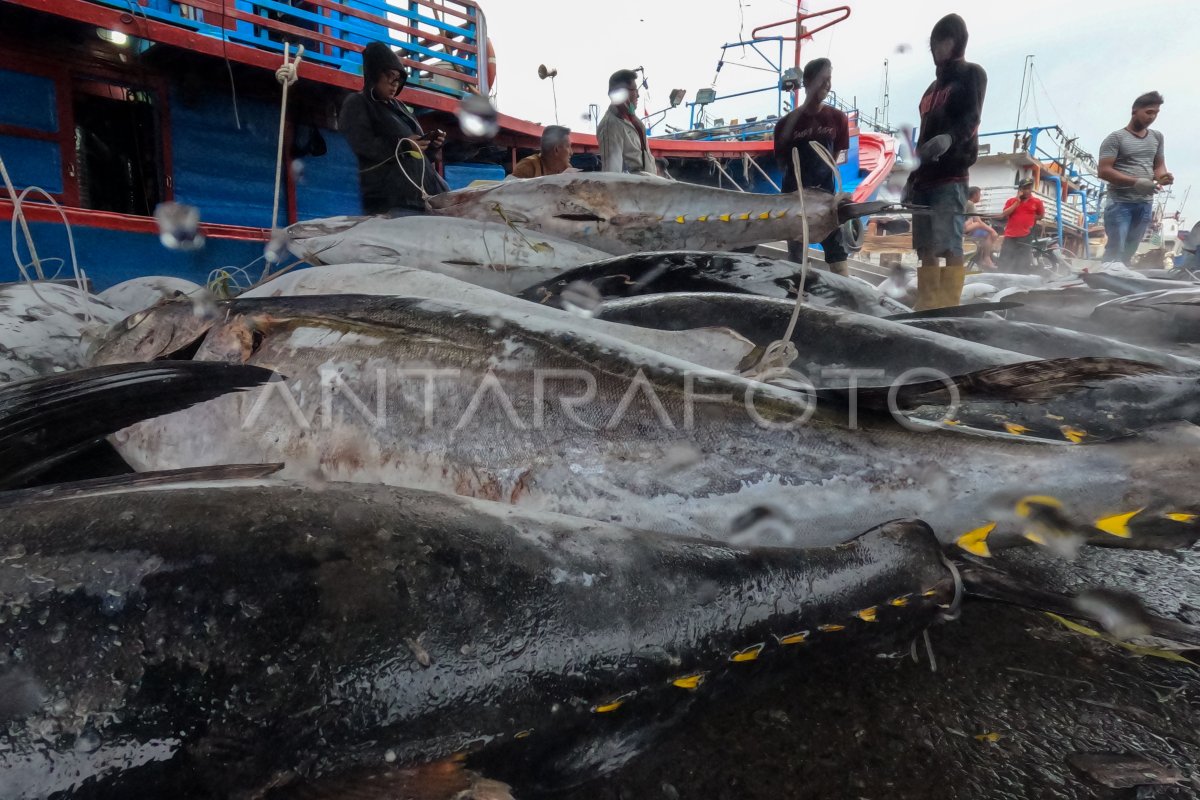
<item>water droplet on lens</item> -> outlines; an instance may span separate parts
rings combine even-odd
[[[289,239],[286,229],[280,228],[273,229],[269,240],[264,249],[264,258],[269,264],[273,265],[279,263],[287,253],[287,247]]]
[[[581,280],[570,283],[563,291],[560,297],[563,309],[583,317],[591,318],[603,303],[603,299],[598,289],[590,283]]]
[[[481,95],[473,94],[464,98],[457,109],[457,117],[463,134],[469,139],[492,139],[499,132],[498,113],[487,98]]]
[[[81,753],[90,753],[94,752],[100,748],[102,741],[100,736],[93,730],[89,728],[80,733],[75,742],[74,747],[75,751]]]
[[[196,250],[204,245],[204,235],[199,231],[200,215],[197,207],[168,201],[160,204],[155,209],[154,216],[158,224],[162,244],[169,249],[186,250]]]
[[[394,750],[389,749],[385,752],[384,756],[384,760],[388,763],[394,763],[397,759],[397,755]]]
[[[630,94],[629,89],[622,87],[613,90],[609,94],[610,102],[614,105],[623,105],[629,100]]]

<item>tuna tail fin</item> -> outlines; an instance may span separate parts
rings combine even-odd
[[[999,302],[981,302],[952,306],[942,307],[890,315],[883,318],[887,320],[901,322],[911,320],[978,316],[986,312],[997,312],[1022,307],[1021,303],[1009,301]]]
[[[843,202],[837,206],[838,224],[843,224],[851,220],[884,212],[896,207],[895,203],[888,201],[869,201],[865,202]]]
[[[0,489],[23,485],[57,463],[110,434],[139,421],[180,410],[224,394],[266,383],[275,373],[259,367],[195,361],[108,365],[12,383],[0,388],[0,466]]]
[[[1001,603],[1043,612],[1071,619],[1083,620],[1098,624],[1103,628],[1112,624],[1112,609],[1096,602],[1082,602],[1083,596],[1073,597],[1046,590],[1003,571],[985,566],[972,561],[954,560],[962,580],[964,596],[968,598]],[[1187,648],[1200,648],[1200,628],[1172,619],[1151,614],[1138,604],[1136,609],[1118,609],[1126,616],[1135,616],[1145,635]],[[1123,603],[1137,602],[1133,597],[1125,596]]]

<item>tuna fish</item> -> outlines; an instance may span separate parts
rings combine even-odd
[[[150,276],[130,279],[109,288],[100,293],[99,297],[113,307],[128,315],[144,310],[163,300],[179,295],[196,297],[206,290],[194,282],[178,278],[165,276]]]
[[[507,309],[513,314],[538,316],[568,329],[590,331],[612,336],[703,366],[731,372],[751,353],[754,345],[728,327],[715,326],[681,332],[662,332],[597,320],[589,316],[533,303],[429,271],[378,264],[341,264],[289,272],[241,295],[237,300],[222,302],[198,315],[188,300],[163,304],[145,313],[139,313],[115,326],[97,347],[92,359],[95,364],[138,362],[167,357],[195,343],[220,315],[233,313],[243,300],[345,293],[416,298],[451,298],[485,311]],[[259,302],[254,306],[259,309],[270,306]]]
[[[486,221],[514,223],[616,254],[674,250],[719,251],[802,237],[803,217],[798,194],[752,194],[673,181],[646,175],[603,173],[566,173],[556,175],[447,192],[428,199],[434,213]],[[804,190],[804,212],[807,216],[810,241],[820,241],[841,223],[872,212],[887,204],[851,204],[844,195],[836,196],[820,190]]]
[[[352,225],[336,217],[326,233],[317,219],[289,227],[289,248],[296,256],[314,264],[379,263],[425,269],[460,279],[469,283],[512,294],[538,282],[550,279],[567,269],[606,257],[606,253],[591,246],[494,220],[484,221],[421,216],[391,219],[371,217]]]
[[[1152,291],[1120,297],[1097,305],[1092,313],[1090,323],[1101,328],[1112,327],[1121,338],[1147,342],[1200,342],[1200,288],[1187,288]]]
[[[1149,531],[1191,529],[1191,494],[1200,451],[1179,445],[1189,434],[1179,433],[1167,449],[1149,442],[1075,447],[1089,435],[1064,418],[1054,433],[1059,446],[975,439],[957,434],[913,432],[872,416],[848,424],[841,409],[815,408],[794,391],[723,375],[603,335],[567,330],[556,324],[426,300],[346,296],[278,299],[256,310],[251,300],[209,331],[194,357],[264,366],[289,377],[254,394],[230,396],[129,428],[113,437],[120,452],[136,469],[164,469],[225,463],[283,461],[286,475],[410,485],[681,534],[715,535],[743,542],[834,544],[882,519],[919,515],[949,538],[981,528],[1020,534],[1024,523],[1013,518],[1012,497],[1038,492],[1056,496],[1092,520],[1133,513],[1136,525]],[[1053,393],[1058,386],[1034,363],[1004,374],[1011,387]],[[780,509],[774,524],[743,531],[734,521],[757,506]],[[1051,364],[1052,377],[1071,383],[1071,370]],[[1015,427],[1007,435],[1020,440],[1025,429]]]
[[[810,658],[874,649],[919,632],[955,597],[955,581],[929,528],[918,521],[890,522],[833,549],[746,550],[702,541],[658,536],[556,515],[530,514],[495,504],[389,487],[329,484],[318,491],[267,481],[168,483],[165,478],[152,485],[73,487],[3,498],[0,640],[8,657],[0,668],[1,778],[6,800],[71,797],[108,798],[455,797],[471,783],[458,759],[528,789],[593,780],[628,761],[693,703],[717,691],[739,691]]]
[[[0,384],[85,366],[89,334],[104,330],[121,319],[122,313],[102,300],[69,285],[50,282],[0,284]]]
[[[906,325],[1041,358],[1100,357],[1130,359],[1160,366],[1180,374],[1193,375],[1200,374],[1200,361],[1168,354],[1158,349],[1135,345],[1097,334],[1081,332],[1051,325],[985,318],[945,318],[906,321]],[[619,317],[610,318],[622,321]]]
[[[121,428],[138,421],[187,407],[220,395],[264,383],[273,374],[257,367],[188,361],[96,367],[0,385],[0,489],[22,485]]]
[[[588,285],[603,299],[672,292],[727,292],[777,298],[795,297],[801,267],[793,262],[739,253],[688,252],[638,253],[614,258],[579,267],[552,280],[527,288],[520,296],[539,303],[559,304],[563,293],[569,289],[578,291],[581,284]],[[816,305],[844,308],[873,316],[882,317],[908,312],[909,308],[859,279],[840,276],[823,270],[809,269],[806,282],[804,302]]]

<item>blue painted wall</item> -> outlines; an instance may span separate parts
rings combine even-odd
[[[0,122],[50,132],[58,132],[55,83],[52,79],[15,71],[0,69],[0,97],[5,98],[0,105]]]
[[[33,139],[0,135],[0,155],[3,159],[15,187],[19,189],[29,186],[38,186],[51,193],[59,193],[63,192],[62,170],[59,144],[55,142]],[[39,201],[44,201],[44,197],[31,193],[30,197]],[[1,182],[0,193],[7,195]]]
[[[297,215],[300,220],[339,215],[357,215],[362,213],[358,188],[357,161],[344,137],[336,131],[321,129],[321,134],[327,145],[327,151],[324,156],[304,158],[302,175],[296,184]]]
[[[182,93],[174,86],[171,91],[170,118],[175,201],[199,207],[201,221],[259,227],[271,227],[271,210],[273,198],[279,107],[253,98],[238,97],[241,130],[236,127],[229,93],[215,91],[195,92]],[[280,222],[285,223],[286,205],[281,197]]]

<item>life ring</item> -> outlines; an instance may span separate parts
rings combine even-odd
[[[486,56],[487,60],[486,69],[487,84],[489,91],[493,88],[496,77],[497,65],[495,52],[491,38],[486,38]]]

